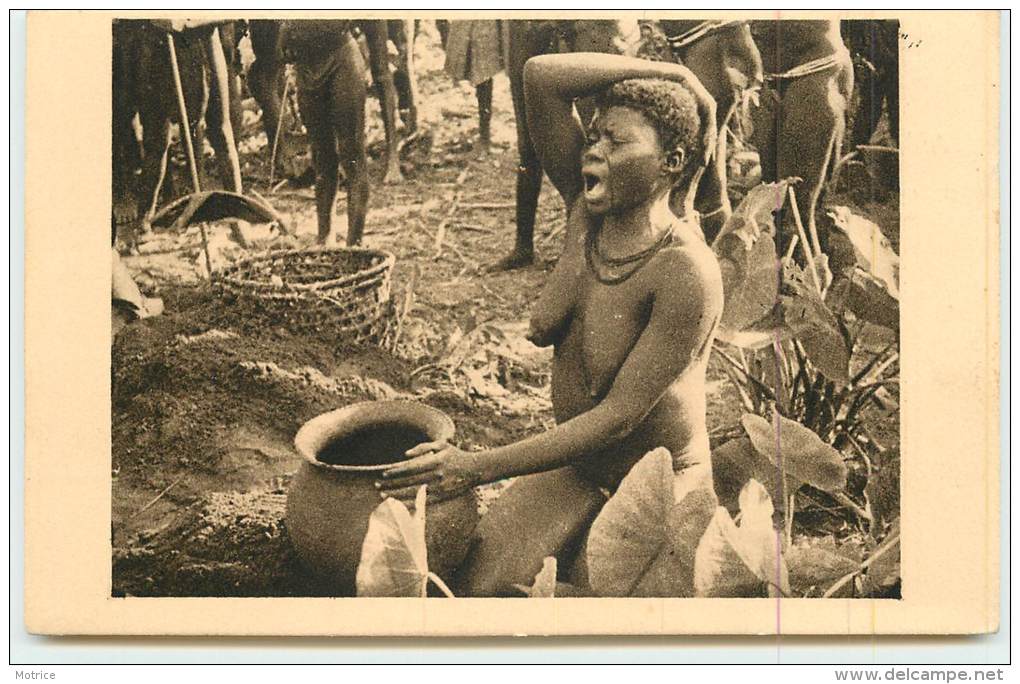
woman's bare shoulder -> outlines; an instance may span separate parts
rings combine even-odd
[[[693,296],[701,300],[708,309],[722,309],[723,285],[719,263],[713,251],[701,240],[691,240],[672,244],[661,251],[653,261],[659,288],[669,295],[681,296],[689,300]]]

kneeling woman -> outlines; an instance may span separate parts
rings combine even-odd
[[[495,503],[479,525],[479,540],[457,583],[462,596],[510,595],[514,583],[529,584],[546,556],[574,553],[605,500],[602,490],[614,491],[633,465],[650,450],[665,446],[672,454],[680,488],[711,487],[711,466],[705,415],[705,371],[722,305],[722,284],[716,258],[705,243],[692,209],[693,191],[714,147],[714,102],[690,71],[682,66],[600,54],[573,53],[535,57],[526,64],[525,81],[529,126],[544,169],[569,208],[565,249],[533,310],[530,339],[540,346],[554,345],[552,398],[557,427],[511,445],[468,453],[448,444],[426,443],[407,452],[414,460],[386,471],[378,485],[384,495],[413,498],[416,488],[425,483],[432,499],[457,495],[474,486],[516,476],[520,477]],[[597,94],[599,106],[587,137],[573,107],[574,99]],[[677,218],[668,205],[674,186],[688,198],[684,215]],[[577,566],[574,581],[583,581],[583,563]]]

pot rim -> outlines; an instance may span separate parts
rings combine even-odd
[[[319,468],[340,472],[359,473],[380,472],[412,460],[408,459],[375,465],[349,465],[325,463],[317,459],[317,453],[335,434],[322,438],[324,432],[334,433],[338,423],[353,420],[370,408],[374,411],[396,411],[400,413],[393,416],[394,422],[399,419],[410,419],[408,424],[426,432],[434,430],[438,433],[432,441],[450,440],[455,432],[454,422],[446,413],[418,401],[398,399],[356,402],[319,415],[304,423],[294,437],[294,447],[305,462]],[[426,423],[430,420],[435,421],[431,426]]]

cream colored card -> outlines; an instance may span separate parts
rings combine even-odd
[[[110,281],[107,223],[110,215],[111,13],[31,12],[28,17],[26,100],[26,309],[25,618],[28,631],[43,634],[478,636],[492,635],[849,634],[966,634],[998,630],[1000,590],[999,311],[999,14],[975,11],[862,14],[857,18],[892,17],[901,20],[900,62],[901,468],[902,599],[607,599],[123,598],[111,596],[111,505],[110,330],[106,302]],[[717,13],[718,18],[778,18],[775,12],[744,15]]]

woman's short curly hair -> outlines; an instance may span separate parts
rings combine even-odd
[[[681,83],[659,79],[629,79],[612,84],[598,99],[598,105],[601,111],[613,106],[624,106],[641,112],[657,130],[660,142],[666,151],[680,147],[685,153],[685,167],[689,167],[691,162],[703,159],[704,132],[703,125],[710,125],[701,121],[696,96]]]

